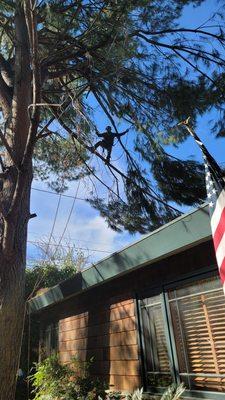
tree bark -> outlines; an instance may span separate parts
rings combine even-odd
[[[16,381],[19,364],[25,313],[24,285],[25,277],[27,231],[27,227],[30,216],[30,194],[32,179],[32,157],[35,144],[40,114],[39,108],[34,105],[40,102],[40,78],[37,48],[35,13],[34,3],[27,0],[23,2],[16,2],[15,13],[15,54],[13,88],[7,85],[0,73],[0,101],[5,122],[5,128],[4,133],[0,132],[0,138],[5,149],[4,166],[0,178],[0,400],[13,400],[15,397]]]
[[[30,201],[30,191],[32,179],[32,166],[30,162],[29,169],[23,172],[23,186],[17,214],[12,216],[12,220],[6,221],[9,226],[5,236],[6,247],[1,246],[0,255],[0,400],[13,400],[15,396],[16,380],[17,372],[19,365],[20,352],[25,312],[24,287],[25,275],[27,229],[30,213],[29,205]],[[3,236],[7,224],[2,220],[0,227]],[[15,189],[15,183],[13,178],[10,185]],[[6,189],[9,189],[9,182]],[[9,247],[6,242],[10,243]]]
[[[24,266],[20,263],[19,265],[15,263],[11,265],[7,264],[0,266],[9,271],[5,275],[5,283],[4,288],[1,288],[1,295],[2,299],[1,303],[0,326],[0,357],[1,361],[0,368],[0,377],[1,385],[0,400],[13,400],[15,395],[16,381],[20,351],[21,337],[23,324],[24,310],[23,289],[24,287],[22,275],[23,275]]]

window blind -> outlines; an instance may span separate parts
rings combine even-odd
[[[218,391],[225,392],[225,298],[219,283],[218,277],[212,279],[200,281],[169,292],[169,301],[172,319],[173,329],[177,352],[179,368],[179,373],[187,388],[192,389]]]

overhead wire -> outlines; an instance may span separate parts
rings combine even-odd
[[[77,238],[69,237],[71,236],[64,238],[64,240],[68,240],[70,242],[80,242],[96,244],[103,245],[103,246],[106,245],[107,247],[107,242],[103,241],[87,240]],[[30,234],[33,234],[37,236],[37,235],[34,231],[30,231]],[[59,236],[55,235],[54,234],[54,238],[59,238]],[[44,235],[43,233],[42,237]],[[69,247],[71,246],[69,245],[68,245]]]
[[[95,252],[106,253],[111,254],[112,252],[107,250],[88,248],[90,247],[84,248],[86,247],[82,247],[78,246],[80,247],[75,247],[76,250],[86,250]],[[40,242],[36,241],[28,240],[27,242],[33,245],[40,246]],[[71,248],[71,246],[62,244],[61,245],[60,243],[60,247],[67,248]],[[51,246],[59,247],[59,245],[56,243],[51,243]]]
[[[56,210],[53,222],[52,228],[50,233],[48,242],[46,252],[46,257],[48,256],[48,252],[51,242],[51,241],[55,227],[57,218],[58,216],[59,209],[62,197],[60,193],[60,196],[59,196]]]
[[[68,225],[70,221],[74,207],[76,202],[76,198],[78,194],[80,186],[80,182],[82,182],[79,180],[77,189],[76,190],[75,196],[73,200],[72,205],[69,212],[68,218],[67,218],[65,226],[58,243],[54,253],[53,254],[53,259],[55,255],[56,254],[59,247],[60,246],[66,231],[68,227]]]
[[[55,213],[52,227],[49,237],[44,259],[46,263],[46,261],[48,254],[49,248],[51,244],[51,241],[55,227],[58,215],[60,205],[62,196],[59,196]],[[35,280],[34,286],[31,293],[29,295],[27,301],[32,297],[35,292],[35,291],[40,284],[44,276],[44,270],[41,275],[37,277],[36,282]],[[29,240],[26,242],[30,242]]]
[[[49,249],[51,245],[51,241],[55,227],[59,209],[62,197],[62,195],[60,192],[58,201],[54,218],[52,227],[48,241],[47,246],[45,253],[45,261],[47,260]],[[37,277],[37,279],[35,283],[32,291],[28,298],[29,299],[32,297],[36,289],[40,284],[43,279],[45,272],[44,270],[40,276],[41,277]],[[74,206],[76,199],[76,198],[78,191],[77,191],[75,196],[73,199],[73,206]],[[67,222],[65,229],[63,230],[63,236],[67,228],[69,221],[68,219]],[[73,209],[73,208],[72,208],[69,216],[69,220]],[[63,112],[67,109],[68,105],[65,110],[61,113],[62,116]],[[60,242],[60,244],[63,237],[62,235]],[[78,188],[79,188],[80,182],[79,180]],[[49,257],[49,262],[51,258],[52,257]],[[57,250],[56,250],[54,254],[55,254]]]
[[[35,191],[37,191],[41,192],[55,195],[63,197],[70,198],[74,199],[74,196],[66,194],[60,193],[57,192],[44,189],[40,189],[35,187],[30,188]],[[76,200],[86,201],[89,199],[78,197],[77,196]]]

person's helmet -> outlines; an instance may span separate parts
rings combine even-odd
[[[111,133],[111,126],[107,126],[106,129],[106,131],[110,131]]]

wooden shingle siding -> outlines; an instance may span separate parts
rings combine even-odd
[[[92,373],[107,380],[112,390],[133,390],[140,386],[137,336],[137,332],[134,301],[131,299],[115,302],[115,298],[111,298],[111,304],[105,305],[98,304],[94,309],[87,312],[65,318],[59,321],[59,350],[60,358],[63,363],[69,363],[72,357],[76,356],[83,361],[94,357],[94,361]]]

